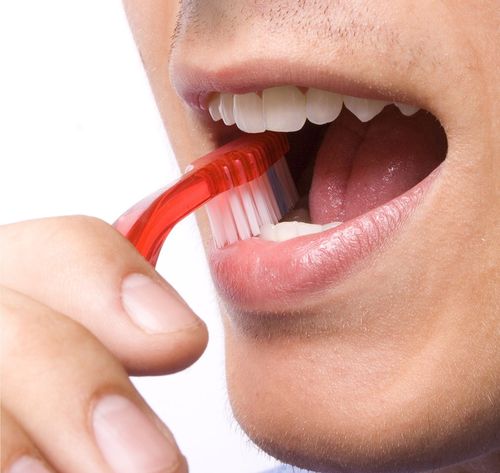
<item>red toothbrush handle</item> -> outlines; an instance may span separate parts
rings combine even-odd
[[[126,212],[114,223],[114,227],[127,238],[150,263],[155,266],[163,243],[171,230],[177,222],[207,202],[214,194],[214,190],[207,179],[199,173],[193,173],[183,177],[167,188],[162,189],[147,197],[131,208]]]

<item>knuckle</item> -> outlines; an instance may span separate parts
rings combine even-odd
[[[107,239],[113,232],[111,226],[102,220],[95,217],[82,215],[74,215],[76,216],[60,217],[53,220],[54,226],[53,232],[57,235],[62,235],[66,237],[70,237],[76,239],[83,237],[87,238],[91,237],[94,239]]]
[[[120,384],[126,377],[126,373],[122,366],[91,332],[73,320],[47,307],[30,300],[19,303],[14,298],[0,306],[3,322],[7,319],[6,328],[2,327],[0,355],[3,363],[2,378],[4,401],[11,406],[19,406],[18,392],[22,392],[32,399],[36,391],[52,395],[66,389],[66,385],[79,386],[83,393],[99,384]],[[28,379],[37,380],[33,385],[25,386]]]
[[[49,237],[57,241],[58,248],[56,251],[64,253],[66,257],[78,259],[84,256],[88,262],[90,257],[90,259],[98,259],[107,264],[113,264],[120,260],[119,256],[126,248],[122,241],[122,237],[107,223],[95,217],[80,215],[75,216],[63,217],[57,220],[53,229],[49,233]]]
[[[5,288],[0,288],[0,317],[2,329],[1,342],[2,359],[6,361],[6,366],[17,366],[14,360],[26,359],[35,362],[42,356],[46,358],[57,359],[68,357],[68,353],[82,352],[96,347],[99,342],[95,338],[86,328],[73,320],[25,296]]]
[[[37,246],[49,249],[63,248],[69,245],[73,247],[85,249],[94,246],[97,240],[104,245],[109,242],[108,246],[116,246],[117,240],[121,236],[109,224],[98,218],[84,215],[76,215],[74,216],[54,217],[27,221],[1,226],[0,233],[1,247],[4,248],[25,246],[32,247],[35,239]]]
[[[0,265],[0,281],[10,280],[7,268],[18,268],[18,261],[26,261],[36,255],[38,259],[37,268],[41,264],[50,264],[54,269],[64,265],[66,271],[75,271],[78,267],[82,270],[101,271],[111,267],[121,268],[131,264],[139,266],[144,264],[129,242],[109,224],[98,218],[84,215],[55,217],[12,224],[0,229],[0,256],[6,264]]]

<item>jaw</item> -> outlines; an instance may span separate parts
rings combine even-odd
[[[360,342],[359,330],[352,338],[317,337],[316,342],[276,340],[270,342],[254,341],[230,331],[227,338],[228,382],[232,408],[238,421],[250,438],[267,452],[288,463],[315,471],[364,473],[385,472],[412,472],[429,471],[497,451],[498,417],[492,417],[491,405],[481,391],[473,388],[464,391],[462,383],[450,369],[443,356],[443,347],[436,338],[418,347],[419,354],[408,348],[396,347],[394,342],[384,349],[373,349],[372,341]],[[473,378],[474,383],[482,382],[482,389],[495,392],[494,383],[484,384],[484,375],[492,375],[494,367],[490,366],[490,371]],[[450,334],[449,341],[462,341],[461,333]],[[436,387],[436,377],[444,383]],[[395,358],[405,356],[405,362]],[[431,363],[433,357],[441,360]],[[401,344],[408,340],[402,336]],[[356,334],[356,346],[352,343]],[[422,365],[430,367],[423,371]]]
[[[498,56],[487,39],[496,36],[494,2],[460,5],[433,4],[437,10],[419,8],[412,2],[362,3],[329,18],[338,40],[320,41],[312,35],[319,25],[312,25],[299,43],[294,28],[266,28],[266,2],[249,15],[256,23],[232,29],[232,42],[203,30],[218,31],[210,12],[205,12],[197,36],[190,35],[189,28],[178,39],[174,58],[186,57],[198,65],[210,58],[209,79],[212,83],[238,70],[243,45],[254,44],[256,65],[263,50],[281,58],[282,69],[290,72],[286,83],[297,84],[299,79],[287,64],[319,72],[314,76],[334,81],[337,91],[356,94],[341,85],[351,81],[368,93],[369,83],[382,92],[387,88],[430,111],[443,123],[448,139],[448,155],[438,179],[419,210],[398,234],[361,272],[316,296],[284,325],[272,319],[258,326],[235,324],[234,306],[225,318],[228,378],[232,406],[244,430],[266,450],[287,461],[322,471],[420,471],[466,460],[500,448],[497,437],[500,421],[495,415],[500,404],[498,313],[498,255],[494,242],[499,240],[498,155],[498,82],[490,64],[498,64]],[[216,146],[217,135],[196,110],[188,110],[172,93],[166,72],[167,55],[151,54],[145,63],[181,165]],[[388,61],[372,61],[378,47],[369,41],[370,27],[379,25],[392,39]],[[143,50],[154,51],[161,44],[168,44],[169,31],[160,31],[157,36],[138,35]],[[349,35],[352,20],[364,48],[348,49],[357,39],[342,40],[341,33]],[[304,54],[301,44],[315,44],[314,53]],[[475,26],[490,23],[490,34]],[[206,226],[202,229],[208,244],[210,238]],[[230,11],[221,1],[218,9]]]

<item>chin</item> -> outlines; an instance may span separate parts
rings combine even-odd
[[[252,441],[269,454],[286,463],[317,472],[340,473],[401,473],[426,472],[467,462],[498,450],[498,427],[500,420],[498,410],[492,413],[490,396],[498,396],[498,389],[493,382],[486,387],[482,375],[470,377],[466,367],[462,372],[453,370],[465,361],[455,353],[450,356],[450,346],[439,346],[436,340],[428,341],[429,330],[401,343],[382,334],[372,338],[361,326],[314,332],[303,326],[293,335],[275,332],[275,325],[260,333],[253,328],[237,326],[230,319],[226,319],[226,359],[228,388],[232,408],[238,422]],[[407,345],[423,347],[418,353],[412,352]],[[399,316],[385,312],[379,317]],[[352,315],[332,312],[332,316]],[[308,313],[306,317],[316,317],[315,313]],[[465,384],[462,375],[470,378]]]

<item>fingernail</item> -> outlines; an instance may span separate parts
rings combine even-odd
[[[117,473],[139,473],[169,471],[180,461],[176,447],[164,436],[153,422],[131,401],[124,397],[117,395],[108,395],[99,400],[93,411],[93,426],[97,444],[109,466]]]
[[[8,473],[49,473],[49,470],[46,469],[41,462],[29,456],[23,456],[16,460],[13,464],[8,471]]]
[[[170,291],[143,274],[135,273],[127,276],[122,283],[122,299],[123,307],[134,323],[146,331],[152,333],[172,332],[184,329],[199,322],[199,320],[184,302],[180,300],[179,296],[172,291]]]

